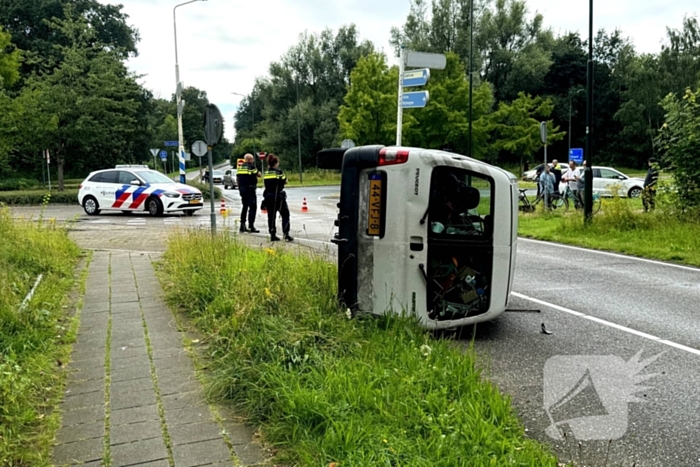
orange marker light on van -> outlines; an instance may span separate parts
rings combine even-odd
[[[401,150],[386,148],[382,148],[379,153],[379,166],[391,165],[398,164],[406,163],[408,161],[409,151],[407,150]]]

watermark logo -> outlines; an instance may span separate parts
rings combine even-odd
[[[575,438],[582,441],[619,439],[626,433],[628,424],[628,402],[647,402],[634,394],[651,387],[637,385],[659,374],[638,374],[665,352],[641,361],[642,349],[627,362],[618,356],[610,355],[560,355],[549,358],[545,364],[543,377],[544,389],[544,408],[551,423],[545,430],[548,436],[558,440],[563,439],[564,426],[568,426]]]

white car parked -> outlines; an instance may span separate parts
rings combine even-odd
[[[635,198],[640,196],[644,186],[644,179],[630,177],[610,167],[605,167],[593,166],[593,193],[599,192],[601,196],[612,196],[613,187],[618,185],[618,196],[625,197]]]
[[[202,194],[197,188],[175,182],[162,173],[150,169],[144,165],[118,165],[113,169],[100,170],[91,173],[80,185],[78,196],[78,201],[88,215],[97,215],[103,210],[113,210],[125,212],[145,211],[154,216],[180,211],[190,216],[203,207]]]

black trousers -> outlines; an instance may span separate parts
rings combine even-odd
[[[246,217],[248,220],[248,227],[253,228],[255,223],[257,206],[257,198],[255,190],[247,188],[249,189],[239,189],[242,201],[241,220],[241,227],[246,226]]]
[[[276,220],[277,212],[281,213],[282,221],[282,230],[284,235],[288,235],[290,231],[290,214],[286,199],[286,197],[277,197],[273,196],[265,196],[265,203],[268,214],[268,225],[269,233],[272,235],[276,234]]]

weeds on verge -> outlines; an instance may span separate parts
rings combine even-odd
[[[75,283],[73,273],[80,251],[68,237],[66,231],[51,221],[32,222],[12,219],[7,208],[0,208],[0,321],[0,465],[49,465],[48,454],[52,435],[47,428],[47,418],[61,395],[59,390],[62,380],[60,369],[63,363],[60,359],[66,352],[66,346],[73,337],[63,308],[68,292]],[[20,304],[30,290],[39,274],[44,276],[28,304],[20,312]]]
[[[597,249],[613,251],[649,258],[682,262],[688,264],[700,266],[700,214],[678,210],[669,193],[660,192],[657,198],[656,209],[652,212],[643,213],[641,200],[616,197],[603,198],[600,212],[594,216],[592,224],[588,225],[584,222],[582,210],[563,214],[521,214],[519,220],[519,234],[528,237],[559,242]]]
[[[223,235],[214,239],[206,233],[174,234],[164,255],[160,276],[169,302],[186,310],[209,339],[214,395],[226,397],[245,410],[253,423],[261,425],[266,441],[279,448],[277,461],[307,465],[346,465],[479,466],[502,465],[554,466],[557,462],[547,449],[527,438],[508,401],[493,385],[483,381],[475,367],[473,352],[463,353],[443,340],[436,341],[409,319],[349,319],[335,302],[336,267],[311,256],[297,256],[275,249],[253,250]]]

